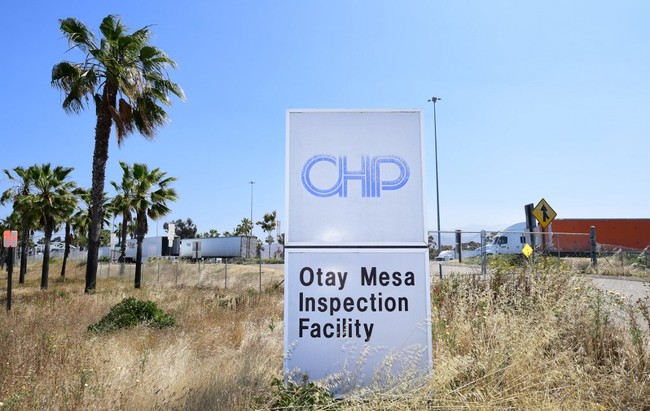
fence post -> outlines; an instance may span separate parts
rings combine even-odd
[[[591,226],[590,229],[590,237],[591,259],[592,267],[595,268],[597,267],[596,243],[596,230],[595,226]]]
[[[462,264],[462,237],[461,230],[457,230],[455,231],[456,243],[456,247],[458,254],[458,262]]]
[[[487,261],[486,246],[486,231],[482,229],[481,234],[481,271],[482,275],[486,276],[486,265]]]
[[[621,251],[621,265],[623,273],[624,276],[625,274],[625,263],[624,254],[625,252],[622,248]]]
[[[558,239],[558,248],[557,253],[558,265],[558,269],[561,269],[561,254],[559,245],[560,243]],[[551,249],[552,247],[552,241],[550,241],[551,243]]]
[[[14,247],[8,247],[8,252],[6,256],[7,274],[7,291],[6,310],[9,311],[11,310],[12,302],[12,280],[14,260]]]
[[[261,253],[260,251],[259,258],[259,291],[261,294],[262,290],[262,258]]]

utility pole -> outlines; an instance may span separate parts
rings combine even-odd
[[[438,101],[442,99],[434,96],[427,101],[433,103],[434,132],[434,144],[435,166],[436,188],[436,197],[437,215],[438,247],[438,254],[442,251],[441,236],[440,210],[439,189],[438,164],[438,155],[437,132],[436,105],[437,100]]]

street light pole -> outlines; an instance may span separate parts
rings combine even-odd
[[[432,102],[433,104],[434,131],[435,163],[436,189],[437,220],[438,242],[438,251],[440,254],[441,248],[441,236],[440,213],[439,186],[438,169],[438,152],[437,135],[436,102],[442,99],[434,96],[429,99],[428,102]]]
[[[252,236],[253,218],[253,188],[255,183],[254,181],[250,181],[249,183],[251,186],[251,203],[250,220],[251,228],[249,234],[249,236]]]
[[[251,197],[250,218],[250,226],[249,235],[247,243],[247,257],[250,257],[251,249],[251,243],[253,224],[253,189],[255,182],[253,181],[248,182],[251,186]]]

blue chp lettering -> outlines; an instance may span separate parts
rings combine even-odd
[[[348,181],[360,181],[361,197],[380,197],[382,191],[397,190],[403,187],[408,181],[410,172],[407,163],[401,158],[397,156],[361,156],[360,170],[349,170],[347,156],[336,156],[322,154],[311,157],[305,164],[302,170],[302,183],[306,190],[313,195],[319,197],[329,197],[337,195],[344,198],[348,196]],[[314,183],[311,176],[312,170],[317,164],[330,168],[332,172],[337,173],[336,181],[331,187],[323,187]],[[393,180],[381,180],[382,167],[390,167],[396,167],[399,172],[398,177]]]

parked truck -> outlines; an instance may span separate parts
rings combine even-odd
[[[578,254],[589,253],[591,249],[590,234],[590,228],[595,226],[595,238],[599,252],[612,252],[616,250],[635,251],[650,250],[650,219],[591,219],[554,219],[546,229],[542,237],[546,251],[564,254]]]
[[[521,222],[507,227],[503,230],[498,232],[493,238],[491,242],[485,246],[485,254],[490,255],[520,254],[526,244],[532,245],[534,240],[535,245],[539,243],[538,234],[533,232],[533,237],[531,240],[531,234],[527,227],[525,222]]]
[[[202,259],[244,257],[253,257],[257,256],[257,237],[253,236],[238,236],[234,237],[199,238],[183,239],[180,241],[179,258]]]

